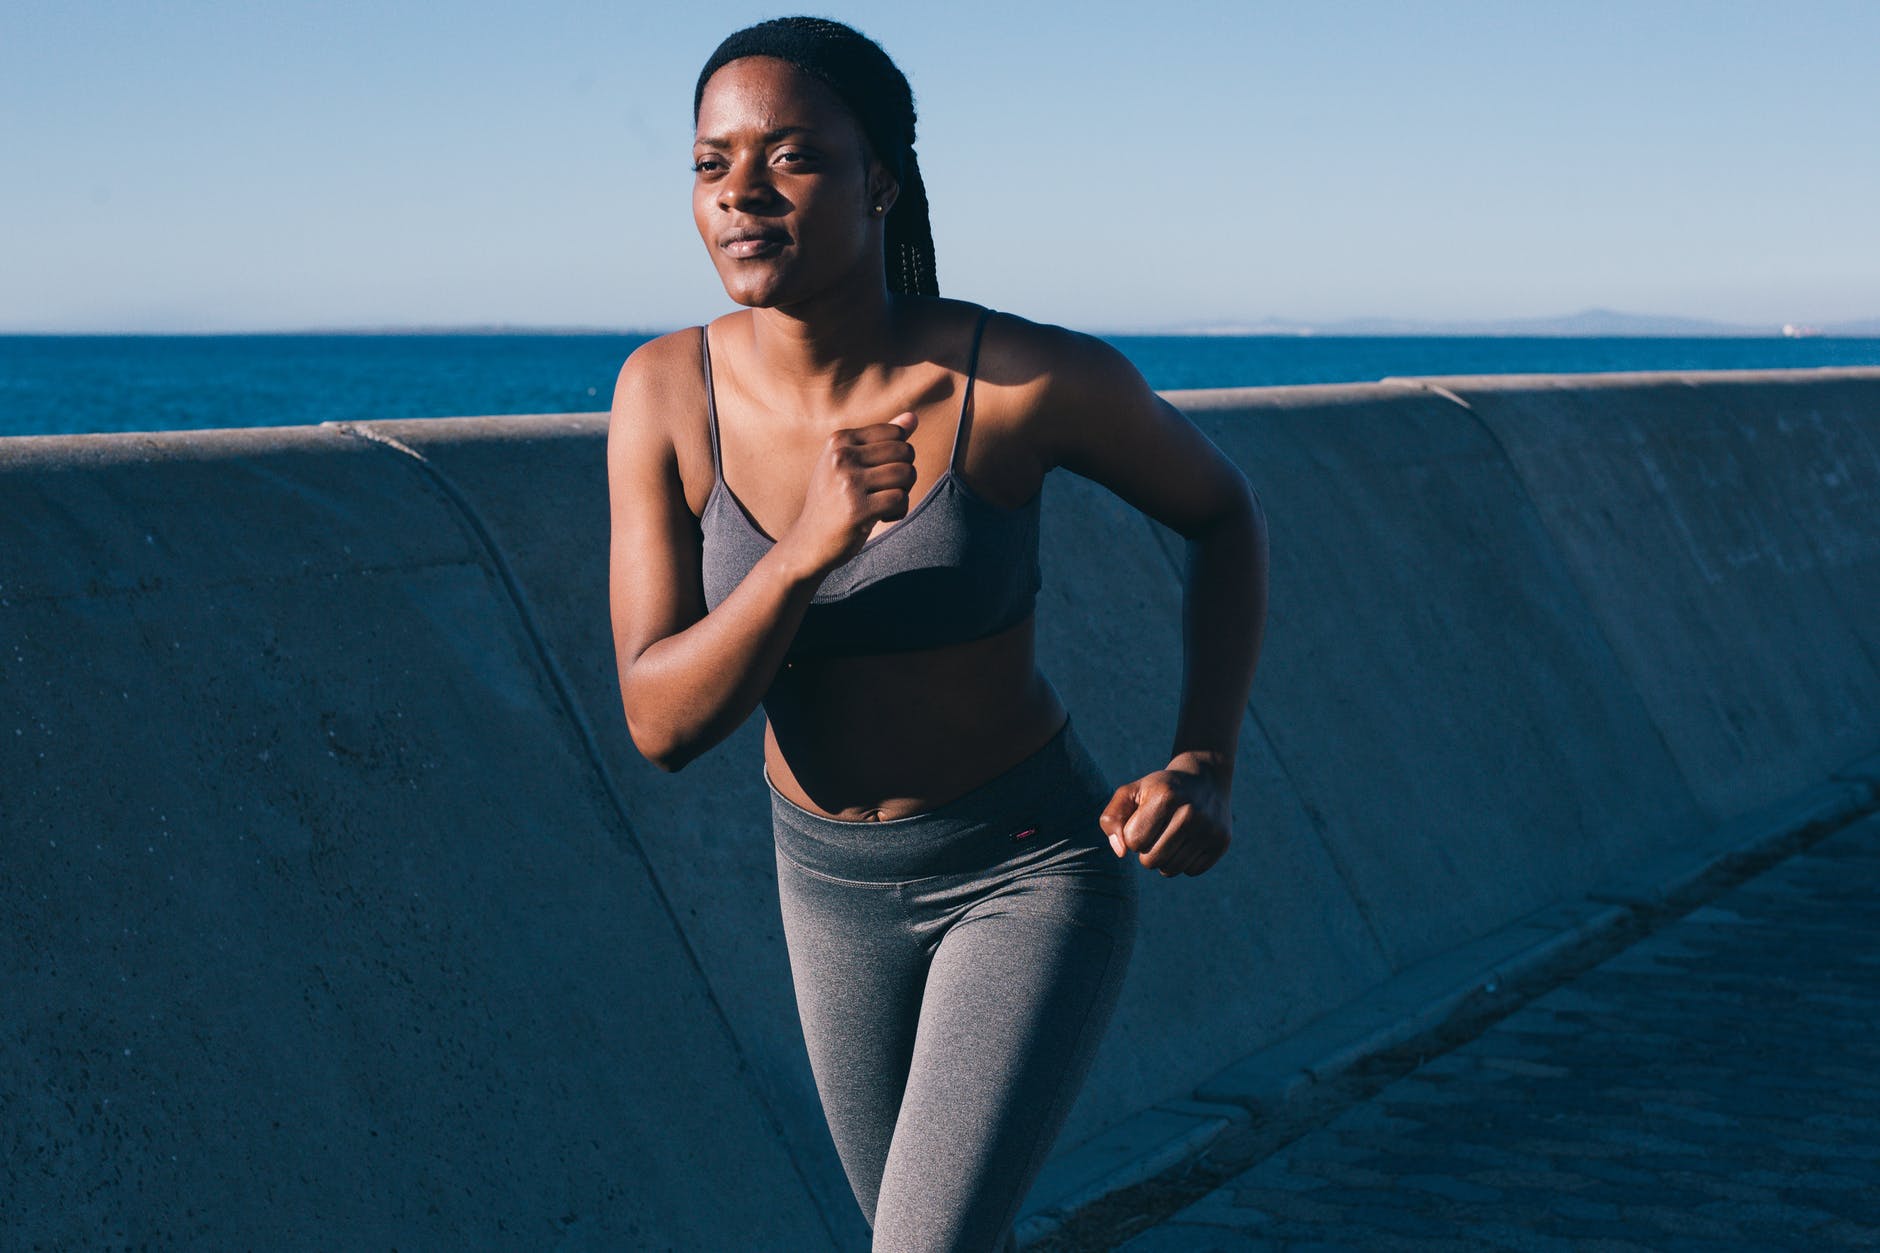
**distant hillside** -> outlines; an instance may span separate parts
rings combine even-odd
[[[1565,315],[1533,318],[1455,321],[1378,318],[1363,318],[1314,323],[1276,318],[1247,322],[1216,321],[1142,328],[1136,333],[1184,335],[1459,336],[1678,337],[1781,337],[1785,333],[1782,325],[1748,325],[1669,315],[1638,314],[1596,308]],[[1823,336],[1880,337],[1880,318],[1809,328]]]

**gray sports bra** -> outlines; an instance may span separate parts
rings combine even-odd
[[[1041,578],[1037,552],[1041,492],[1015,510],[999,507],[977,495],[957,476],[959,449],[969,420],[973,378],[988,310],[982,311],[974,330],[966,383],[948,467],[900,521],[866,541],[858,552],[826,577],[813,597],[787,655],[791,658],[891,652],[929,648],[983,637],[1008,628],[1032,613]],[[717,608],[773,545],[724,482],[707,332],[701,326],[701,346],[715,478],[701,517],[704,592],[708,610]]]

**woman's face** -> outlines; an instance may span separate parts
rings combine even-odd
[[[702,93],[694,146],[695,179],[692,205],[696,224],[729,296],[743,306],[764,307],[784,305],[853,281],[882,283],[881,221],[893,201],[893,184],[869,156],[866,140],[851,113],[832,89],[782,59],[750,56],[727,63],[713,74]]]

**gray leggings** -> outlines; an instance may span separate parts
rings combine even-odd
[[[1015,1253],[1014,1220],[1074,1101],[1115,1007],[1136,939],[1138,888],[1134,864],[1116,857],[1095,821],[1113,791],[1067,721],[1050,742],[1003,774],[938,808],[902,819],[849,823],[810,813],[771,790],[781,912],[800,1018],[815,1081],[834,1143],[879,1253]]]

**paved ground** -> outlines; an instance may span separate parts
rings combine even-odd
[[[1502,1018],[1481,1034],[1392,1081],[1147,1230],[1091,1245],[1134,1253],[1240,1253],[1252,1250],[1718,1250],[1880,1248],[1880,816],[1869,816],[1709,901]]]

